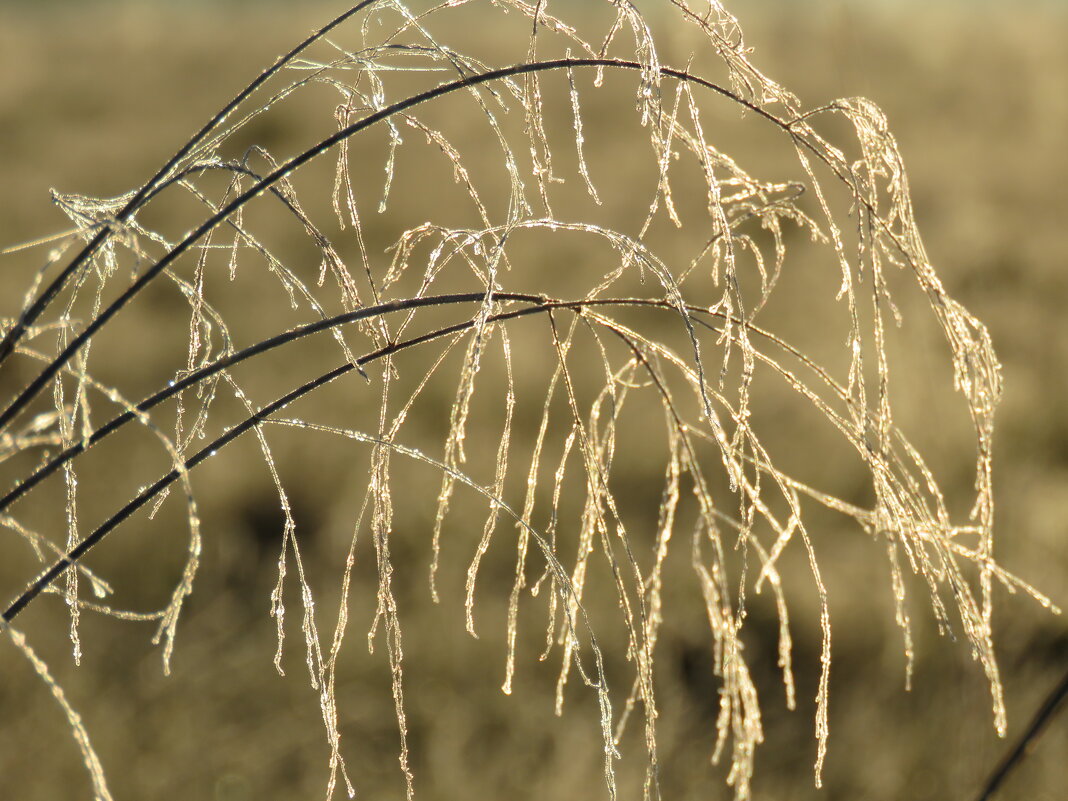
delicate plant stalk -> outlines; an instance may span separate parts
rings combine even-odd
[[[115,216],[115,223],[102,226],[93,238],[19,316],[17,320],[0,341],[0,365],[10,356],[29,327],[33,325],[69,281],[111,235],[138,210],[158,186],[196,147],[244,101],[269,79],[302,52],[347,20],[378,0],[364,0],[332,20],[299,44],[263,72],[214,116],[190,139],[138,190]]]
[[[1065,702],[1068,697],[1068,671],[1059,683],[1053,687],[1041,704],[1030,722],[1013,745],[1009,748],[997,766],[993,770],[975,801],[990,801],[1012,773],[1018,769],[1028,755],[1033,752],[1039,739],[1057,713],[1063,710]]]
[[[662,63],[650,26],[631,3],[610,0],[616,19],[596,46],[541,3],[493,0],[491,8],[517,11],[531,21],[524,61],[499,68],[446,46],[430,25],[433,16],[478,0],[452,0],[415,14],[400,0],[362,0],[300,43],[239,93],[127,200],[103,201],[56,195],[88,243],[43,290],[36,287],[0,342],[0,363],[15,353],[45,364],[0,413],[0,457],[47,446],[48,454],[0,500],[0,521],[23,537],[46,568],[0,616],[65,710],[100,798],[110,797],[86,731],[52,678],[10,623],[46,590],[64,594],[77,656],[79,611],[113,611],[79,597],[78,571],[100,596],[110,589],[82,564],[88,552],[145,506],[156,512],[176,481],[186,490],[191,542],[185,570],[166,609],[136,619],[159,619],[166,669],[183,598],[190,592],[200,553],[199,523],[188,474],[249,431],[257,440],[285,516],[271,609],[279,635],[275,665],[281,673],[287,593],[298,584],[309,679],[320,703],[330,753],[327,798],[341,777],[352,795],[341,746],[334,676],[346,626],[357,531],[371,529],[378,595],[367,646],[382,634],[388,657],[406,793],[413,796],[396,571],[393,455],[436,469],[441,481],[432,545],[430,596],[439,601],[435,575],[454,486],[467,486],[488,505],[464,584],[464,616],[474,636],[477,582],[500,521],[511,520],[518,536],[507,628],[506,693],[514,686],[521,589],[549,586],[543,658],[558,650],[557,713],[570,676],[595,691],[608,797],[617,795],[615,771],[631,717],[644,717],[645,799],[659,798],[657,650],[672,542],[690,524],[690,559],[706,615],[714,673],[720,682],[713,762],[728,752],[736,801],[750,800],[755,750],[764,737],[761,704],[742,637],[752,595],[770,587],[778,622],[778,659],[788,708],[796,704],[792,641],[781,559],[789,549],[803,552],[819,609],[819,676],[815,699],[815,783],[819,787],[828,740],[831,633],[829,596],[803,504],[814,502],[845,515],[887,548],[896,623],[902,630],[908,677],[914,652],[903,573],[910,568],[929,592],[932,616],[945,631],[954,612],[988,679],[996,729],[1004,728],[1004,706],[991,626],[993,583],[1022,588],[1048,607],[1051,602],[998,565],[993,558],[992,430],[1001,374],[984,326],[946,294],[918,235],[901,158],[880,110],[863,98],[836,101],[811,111],[752,65],[737,23],[716,0],[698,12],[685,0],[664,3],[699,31],[729,74],[724,85]],[[901,266],[922,291],[951,349],[954,379],[976,427],[975,504],[970,524],[954,524],[935,476],[893,417],[887,319],[899,320],[885,266]],[[266,423],[335,435],[373,448],[362,510],[353,530],[333,644],[324,648],[293,511],[263,430]],[[564,160],[554,156],[550,75],[564,77],[583,203],[610,197],[596,182],[599,152],[586,141],[577,74],[640,73],[634,107],[651,147],[652,201],[630,235],[599,223],[556,217],[551,205]],[[403,230],[381,275],[373,272],[352,180],[352,138],[377,126],[388,138],[380,213],[398,196],[395,168],[406,125],[442,154],[477,214],[473,229],[432,221]],[[134,404],[89,373],[90,345],[160,275],[173,282],[190,305],[188,355],[173,381]],[[786,222],[828,247],[840,269],[848,374],[840,377],[756,322],[786,266]],[[754,421],[759,369],[823,417],[871,480],[872,509],[861,509],[780,470]],[[75,469],[87,451],[132,422],[157,434],[172,467],[82,538]],[[228,249],[231,281],[244,248],[262,256],[297,311],[304,302],[318,318],[239,348],[205,287],[217,248]],[[287,161],[257,147],[226,161],[215,150],[240,126],[312,80],[341,92],[334,132]],[[778,130],[800,161],[805,181],[775,184],[755,179],[715,145],[696,90],[704,90]],[[554,298],[546,273],[513,293],[515,244],[525,236],[557,231],[588,236],[618,259],[581,294]],[[504,157],[507,199],[489,204],[453,142],[420,115],[425,103],[466,94],[476,103]],[[548,322],[548,382],[521,514],[509,499],[525,367],[511,322],[542,314]],[[324,331],[341,345],[342,363],[261,406],[239,383],[233,367]],[[633,524],[620,480],[630,409],[649,397],[663,415],[661,490],[650,542],[646,515]],[[272,193],[322,254],[319,281],[337,279],[341,314],[332,313],[250,224],[252,199]],[[376,421],[365,430],[277,416],[297,400],[374,362],[382,367]],[[296,197],[294,173],[336,147],[338,160],[332,200],[340,228],[353,227],[373,305],[363,306],[359,282]],[[442,458],[401,442],[401,426],[456,342],[469,338],[447,419]],[[587,604],[615,600],[632,688],[617,718]],[[11,517],[10,508],[59,472],[66,476],[67,545],[63,548]],[[141,227],[137,213],[167,191],[185,189],[205,210],[176,244]],[[661,219],[706,243],[689,265],[675,265],[653,245]],[[308,72],[234,125],[223,121],[284,67]],[[992,794],[1068,693],[1067,676],[987,788]],[[821,115],[835,115],[853,125],[860,157],[824,140],[811,123]],[[404,353],[437,342],[446,345],[411,391],[400,379]],[[103,285],[116,273],[120,243],[136,253],[138,274],[106,305]],[[230,427],[208,429],[207,418],[219,387],[232,389],[242,411]],[[488,363],[503,360],[503,391],[492,402],[504,423],[479,418]],[[685,157],[706,195],[697,224],[675,179]],[[349,53],[327,34],[365,10],[362,48]],[[390,71],[426,73],[432,85],[392,100]],[[681,329],[644,328],[625,319],[639,309],[673,314]],[[91,394],[102,393],[121,411],[102,425],[89,422]],[[83,328],[76,330],[76,298],[95,275],[100,280]],[[845,224],[820,177],[824,167],[855,215]],[[55,407],[16,430],[14,423],[48,389]],[[415,328],[432,311],[466,307],[463,321]],[[513,147],[501,118],[520,104],[523,145]],[[177,407],[173,438],[149,414],[171,398]],[[359,357],[341,331],[355,323],[370,341]],[[543,577],[527,583],[529,544],[545,558]],[[54,356],[39,353],[24,341],[55,330]],[[336,52],[329,64],[298,57],[316,42]],[[204,188],[208,173],[231,181],[219,200]],[[563,38],[565,58],[549,58],[541,37]],[[493,480],[482,484],[467,459],[488,461]],[[653,276],[654,291],[628,289],[616,282]],[[176,270],[179,258],[198,253],[192,278]],[[68,308],[40,322],[66,289]],[[541,468],[556,444],[561,450],[555,472]],[[149,256],[138,237],[164,247],[163,257]],[[681,333],[691,349],[685,356],[668,343]],[[657,451],[653,441],[638,440],[642,461]],[[598,551],[608,564],[608,590],[595,562]],[[463,283],[438,288],[459,265]],[[708,366],[711,351],[721,357],[718,380]],[[493,455],[472,457],[496,434]],[[588,263],[575,260],[564,267],[580,277]],[[870,308],[856,286],[870,281]],[[612,57],[631,35],[625,58]]]

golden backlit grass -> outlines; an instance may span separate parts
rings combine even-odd
[[[1057,403],[1068,400],[1057,369],[1068,355],[1057,299],[1065,281],[1057,265],[1059,183],[1066,169],[1051,131],[1063,130],[1065,67],[1046,11],[957,25],[959,14],[911,9],[885,21],[844,9],[831,18],[808,15],[742,18],[762,65],[812,105],[843,94],[869,94],[886,107],[909,164],[925,242],[950,291],[990,325],[1008,380],[997,445],[999,561],[1056,597],[1065,567],[1061,538],[1065,444]],[[180,783],[191,796],[234,798],[322,791],[325,755],[314,693],[273,673],[273,629],[266,616],[282,517],[252,440],[195,479],[207,532],[203,569],[180,630],[174,675],[162,679],[155,653],[123,626],[85,616],[83,667],[71,669],[60,604],[43,598],[20,621],[87,721],[117,797],[166,797]],[[22,70],[0,90],[7,115],[4,173],[12,202],[2,224],[3,242],[16,242],[63,227],[60,215],[45,216],[45,186],[106,196],[135,184],[217,105],[296,37],[285,12],[247,37],[232,35],[247,7],[199,19],[114,7],[115,25],[85,38],[86,18],[69,8],[50,16],[5,11],[4,51]],[[414,771],[422,797],[498,796],[510,792],[583,797],[602,791],[593,698],[575,693],[562,720],[551,715],[555,670],[535,662],[542,643],[521,643],[517,691],[500,696],[512,557],[491,550],[481,571],[477,642],[463,634],[464,571],[482,519],[446,531],[439,607],[428,602],[426,580],[434,509],[404,501],[393,514],[397,604],[405,611],[407,718]],[[1001,745],[993,738],[982,679],[917,610],[914,633],[918,661],[911,694],[903,694],[904,663],[880,546],[816,513],[817,545],[835,631],[831,752],[824,777],[830,796],[941,798],[974,786]],[[765,717],[753,797],[810,796],[813,699],[818,681],[819,605],[800,555],[786,554],[781,570],[793,611],[798,711],[785,714],[775,666],[775,610],[752,604],[746,646]],[[664,591],[673,606],[658,640],[661,781],[665,796],[721,794],[723,774],[706,768],[717,704],[705,619],[694,587],[678,581]],[[271,431],[323,609],[337,605],[335,575],[359,502],[367,455]],[[954,512],[967,511],[971,436],[944,370],[945,352],[916,299],[901,302],[907,325],[894,346],[919,377],[895,396],[899,421],[922,442]],[[45,797],[86,782],[60,715],[26,668],[12,661],[1,697],[6,716],[2,772],[24,798]],[[398,793],[397,734],[384,659],[353,650],[338,671],[338,696],[346,758],[362,793]],[[1032,605],[1004,597],[996,627],[1002,650],[1011,729],[1061,669],[1064,627]],[[132,525],[92,559],[132,607],[156,604],[181,561],[174,529],[182,519],[164,506],[159,523]],[[758,384],[752,402],[786,462],[856,503],[870,502],[870,488],[853,466],[827,458],[819,425]],[[164,292],[128,315],[123,359],[100,368],[138,397],[165,376],[165,359],[181,355],[167,329],[188,324]],[[838,278],[828,271],[785,280],[768,314],[817,358],[834,358],[819,326]],[[218,284],[219,299],[248,314],[245,344],[295,321],[267,290]],[[278,122],[253,128],[249,140],[287,152],[296,139],[328,133],[333,123],[326,96]],[[121,497],[163,466],[132,440],[115,444],[93,477]],[[494,456],[503,422],[500,390],[470,417],[471,460]],[[742,133],[722,132],[740,163],[774,173],[792,154],[762,158],[767,143],[749,119]],[[410,219],[449,202],[447,171],[419,192],[396,192],[393,208]],[[552,362],[524,352],[523,342],[546,332],[516,327],[517,396],[534,390]],[[563,236],[557,245],[517,257],[516,274],[557,268],[561,288],[576,277],[558,267],[575,253]],[[4,258],[5,316],[13,313],[41,249]],[[355,565],[351,607],[365,629],[374,608],[376,576],[367,556]],[[1017,780],[1034,797],[1057,792],[1062,769],[1040,753]],[[659,500],[640,450],[616,458],[633,469],[617,476],[633,500]],[[447,387],[430,396],[428,417],[410,424],[440,439],[452,397]],[[257,392],[293,385],[292,362],[243,376]],[[12,595],[37,568],[13,548],[1,571]],[[609,214],[627,206],[629,184],[602,173],[598,186]],[[620,786],[641,787],[641,756],[618,763]],[[436,498],[441,475],[413,468],[410,480]],[[62,508],[45,503],[34,513],[44,526],[62,526]],[[94,519],[115,505],[87,497],[80,513]],[[625,151],[591,154],[591,169],[627,159]],[[310,347],[296,363],[309,369],[332,360]],[[536,431],[538,419],[521,405],[515,431]],[[303,670],[297,642],[286,659],[290,675]],[[1065,735],[1051,730],[1044,749],[1056,755]],[[598,111],[585,107],[591,141],[598,135]],[[8,393],[28,375],[21,367],[2,383]],[[321,191],[308,207],[320,216],[330,208]],[[739,127],[736,113],[724,113],[715,130]],[[528,459],[530,441],[519,438],[512,448]],[[521,623],[527,632],[545,625],[535,616]]]

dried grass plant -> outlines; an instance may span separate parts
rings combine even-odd
[[[585,686],[596,698],[607,794],[616,797],[618,759],[645,760],[644,798],[659,798],[657,638],[674,609],[675,561],[689,562],[703,601],[719,692],[713,751],[726,759],[735,798],[747,799],[764,730],[759,697],[745,643],[749,607],[769,603],[778,621],[777,663],[787,708],[796,704],[790,609],[794,592],[814,597],[820,642],[814,725],[816,786],[828,747],[833,630],[812,510],[842,514],[884,550],[908,678],[914,654],[908,588],[918,586],[939,629],[957,634],[987,677],[995,729],[1005,731],[1005,709],[990,623],[996,583],[1050,602],[995,562],[991,442],[1002,379],[987,330],[944,290],[917,230],[904,166],[885,117],[872,102],[854,97],[811,108],[756,68],[735,18],[715,0],[591,3],[455,0],[437,5],[365,0],[307,38],[243,90],[136,191],[110,200],[56,193],[55,202],[74,224],[28,288],[20,315],[3,320],[2,369],[28,376],[0,415],[0,457],[16,484],[0,501],[0,520],[44,567],[2,614],[5,636],[28,658],[69,719],[99,800],[112,798],[87,728],[14,620],[43,593],[66,601],[75,662],[84,614],[153,621],[166,672],[202,556],[197,468],[226,461],[230,444],[254,440],[273,479],[284,519],[269,610],[277,627],[279,672],[294,598],[310,684],[318,696],[328,753],[326,797],[360,784],[347,774],[335,688],[349,629],[354,564],[374,558],[377,604],[367,638],[387,651],[407,796],[415,792],[406,735],[403,617],[396,596],[399,536],[425,544],[432,599],[461,608],[468,633],[477,637],[480,581],[510,553],[502,690],[510,694],[528,637],[558,664],[556,710],[562,713],[569,683]],[[974,506],[965,520],[952,513],[923,454],[897,423],[891,337],[902,321],[891,295],[901,287],[921,293],[948,346],[946,366],[975,432]],[[289,428],[308,438],[350,441],[366,464],[346,562],[337,566],[338,607],[325,613],[302,557],[302,539],[271,442]],[[109,582],[85,560],[118,526],[181,507],[188,532],[183,568],[162,608],[149,612],[111,606]],[[818,425],[865,477],[871,503],[859,506],[790,465],[819,461],[819,453],[793,458],[759,397],[786,390],[801,425]],[[136,464],[133,494],[97,523],[84,523],[93,452],[138,428],[163,455],[159,473]],[[293,157],[273,153],[255,142],[283,106],[302,103],[335,126]],[[794,281],[831,290],[827,306],[799,312],[805,334],[778,330],[772,308],[790,308]],[[145,354],[122,319],[133,304],[167,305],[151,347]],[[725,145],[741,128],[778,149],[764,163],[742,164]],[[466,552],[462,593],[445,594],[438,554]],[[660,41],[685,34],[700,43],[688,59],[667,65]],[[784,153],[795,163],[787,178],[766,177]],[[132,360],[137,379],[113,379],[114,366]],[[421,532],[396,521],[424,508]],[[168,326],[177,298],[188,324]]]

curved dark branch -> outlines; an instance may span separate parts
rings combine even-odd
[[[172,397],[221,372],[256,356],[302,338],[347,324],[399,311],[431,306],[457,304],[484,301],[486,293],[459,293],[396,300],[318,320],[276,335],[223,357],[171,383],[96,429],[86,438],[58,454],[0,498],[0,513],[6,510],[59,469],[116,431]],[[543,296],[495,291],[493,298],[500,301],[533,303],[546,308],[575,308],[581,306],[639,306],[676,311],[675,306],[666,301],[643,298],[602,298],[571,302],[547,299]],[[817,371],[822,379],[844,399],[845,393],[797,349],[766,331],[750,323],[745,323],[748,330],[770,340]],[[685,309],[688,314],[705,314],[726,319],[726,315],[700,307],[687,305]],[[715,327],[698,318],[697,324],[715,331]],[[357,360],[357,371],[363,362],[370,359],[370,355]],[[729,322],[738,325],[743,324],[741,320],[730,316]],[[408,340],[407,345],[415,344],[416,340]],[[441,336],[440,332],[435,332],[432,337]]]
[[[245,100],[269,79],[300,53],[358,12],[379,0],[364,0],[335,18],[303,41],[265,70],[216,114],[164,164],[155,175],[144,184],[115,216],[115,222],[121,224],[130,218],[153,193],[159,183],[214,129]],[[80,269],[113,232],[113,227],[105,225],[38,297],[31,305],[25,308],[12,328],[8,330],[0,344],[0,364],[8,358],[27,331],[51,303],[73,275]]]
[[[3,613],[0,619],[6,625],[57,578],[76,563],[109,533],[180,478],[182,474],[194,468],[242,435],[294,401],[348,373],[360,370],[362,366],[406,349],[468,330],[476,326],[478,321],[472,319],[446,327],[397,343],[386,345],[349,363],[345,363],[285,394],[225,432],[177,467],[140,492],[137,496],[40,575]],[[279,335],[208,366],[146,400],[137,407],[141,411],[233,364],[297,338],[341,324],[338,317],[315,322],[294,331]],[[501,322],[557,309],[575,310],[594,305],[637,306],[675,310],[669,302],[641,298],[562,301],[551,301],[535,296],[494,293],[494,298],[523,301],[538,304],[488,316],[487,322]],[[9,504],[29,490],[24,488],[31,480],[36,484],[61,465],[84,451],[84,447],[75,446],[62,454],[21,486],[4,498],[4,504]],[[484,294],[398,301],[378,307],[378,314],[440,302],[482,301]],[[136,416],[129,412],[112,420],[92,435],[89,444],[99,441]],[[369,317],[369,309],[342,315],[349,322],[362,312]]]
[[[396,114],[439,97],[490,82],[524,74],[589,67],[643,70],[647,66],[639,62],[600,58],[567,59],[525,63],[490,71],[449,82],[410,97],[379,110],[321,140],[318,144],[291,159],[240,194],[205,221],[139,277],[106,308],[99,313],[12,402],[0,416],[0,430],[7,426],[16,415],[29,404],[75,354],[120,310],[150,282],[205,235],[245,204],[296,170],[342,141]],[[661,75],[697,84],[731,99],[788,132],[791,125],[729,90],[684,71],[663,67],[659,69]]]
[[[1018,767],[1035,746],[1038,739],[1068,697],[1068,671],[1046,697],[1030,723],[1016,743],[1004,757],[991,774],[976,801],[989,801],[1014,769]]]
[[[97,429],[87,438],[67,448],[16,486],[0,499],[0,512],[5,510],[65,464],[142,414],[146,413],[168,399],[220,372],[253,357],[295,340],[349,323],[381,316],[393,312],[431,306],[478,302],[486,298],[485,292],[419,297],[388,302],[312,322],[261,341],[253,345],[225,356],[187,375],[141,401],[132,409],[117,416]],[[495,299],[509,301],[542,302],[538,296],[499,292],[492,295]]]
[[[274,413],[315,390],[369,363],[407,348],[467,330],[476,326],[476,320],[470,320],[404,341],[385,346],[360,358],[353,363],[345,363],[285,394],[228,430],[185,461],[181,467],[173,469],[145,489],[47,569],[17,598],[9,605],[0,618],[3,624],[8,624],[19,614],[57,578],[81,559],[109,533],[180,478],[182,474],[196,467],[249,430],[259,425]],[[549,305],[530,307],[489,316],[488,321],[503,321],[550,309]],[[556,308],[579,305],[583,302],[554,304]]]

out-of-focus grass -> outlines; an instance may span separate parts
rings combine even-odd
[[[867,95],[884,107],[907,161],[921,229],[949,290],[989,326],[1005,368],[1006,388],[995,455],[1000,562],[1061,602],[1068,566],[1064,529],[1068,513],[1068,330],[1063,323],[1068,166],[1060,136],[1068,127],[1068,55],[1062,45],[1067,13],[1055,5],[1015,4],[1011,9],[975,8],[969,3],[767,4],[736,8],[759,63],[811,105],[840,96]],[[246,474],[232,461],[201,483],[208,537],[204,571],[180,630],[174,676],[162,678],[155,654],[131,627],[103,620],[85,623],[86,664],[70,667],[60,604],[42,598],[21,622],[87,719],[118,798],[291,798],[320,791],[326,755],[314,696],[299,677],[301,657],[291,654],[287,681],[273,673],[273,628],[265,613],[273,578],[277,508],[259,468]],[[0,246],[53,232],[66,223],[48,204],[47,187],[109,196],[141,181],[230,94],[339,4],[158,8],[154,3],[0,8],[0,167],[5,197]],[[921,607],[916,609],[919,657],[913,692],[903,693],[901,647],[877,550],[854,531],[830,529],[816,546],[831,589],[834,659],[826,798],[967,798],[1004,746],[993,734],[983,677],[952,644],[939,640]],[[424,798],[539,797],[584,798],[600,791],[599,743],[582,695],[561,721],[551,715],[552,670],[526,667],[515,695],[500,695],[502,597],[483,593],[481,640],[466,638],[458,605],[425,602],[426,539],[420,533],[396,559],[416,563],[400,599],[407,606],[406,669],[418,793]],[[717,686],[708,678],[705,627],[698,610],[669,618],[661,643],[664,789],[669,797],[719,797],[722,775],[707,767]],[[83,797],[85,778],[62,719],[45,690],[13,656],[5,656],[0,698],[0,775],[6,796],[21,799]],[[401,792],[386,663],[351,649],[339,693],[345,751],[360,791],[377,797]],[[1003,594],[995,622],[1010,710],[1010,732],[1016,732],[1068,661],[1065,625],[1027,600]],[[749,646],[766,655],[765,745],[757,757],[756,798],[812,798],[811,676],[802,672],[799,710],[786,714],[775,689],[773,646],[755,641]],[[951,426],[941,355],[935,353],[906,413],[924,433],[927,450],[950,492],[968,493],[969,431]],[[302,485],[307,462],[324,456],[297,437],[279,446],[302,526],[320,536],[309,557],[324,567],[337,558],[354,501],[331,502],[339,484],[315,478]],[[1068,779],[1061,757],[1068,749],[1068,728],[1062,719],[1051,730],[1006,791],[1016,797],[1057,799]],[[153,549],[133,527],[118,536],[106,569],[113,582],[150,596],[156,576],[122,576],[118,567]],[[29,251],[0,259],[0,313],[12,315],[40,253]],[[794,617],[798,669],[813,670],[818,647],[814,611],[801,601]],[[308,120],[285,119],[256,132],[264,144],[283,149]],[[155,308],[131,362],[148,357],[167,319]],[[3,594],[14,594],[33,568],[11,561],[0,566]],[[907,339],[921,349],[938,340],[906,306]],[[373,606],[373,576],[366,564],[352,608]],[[739,144],[728,151],[752,168],[763,156]],[[846,469],[827,466],[831,486],[851,487]],[[442,593],[463,596],[455,575]],[[799,430],[796,447],[803,453],[810,443]]]

